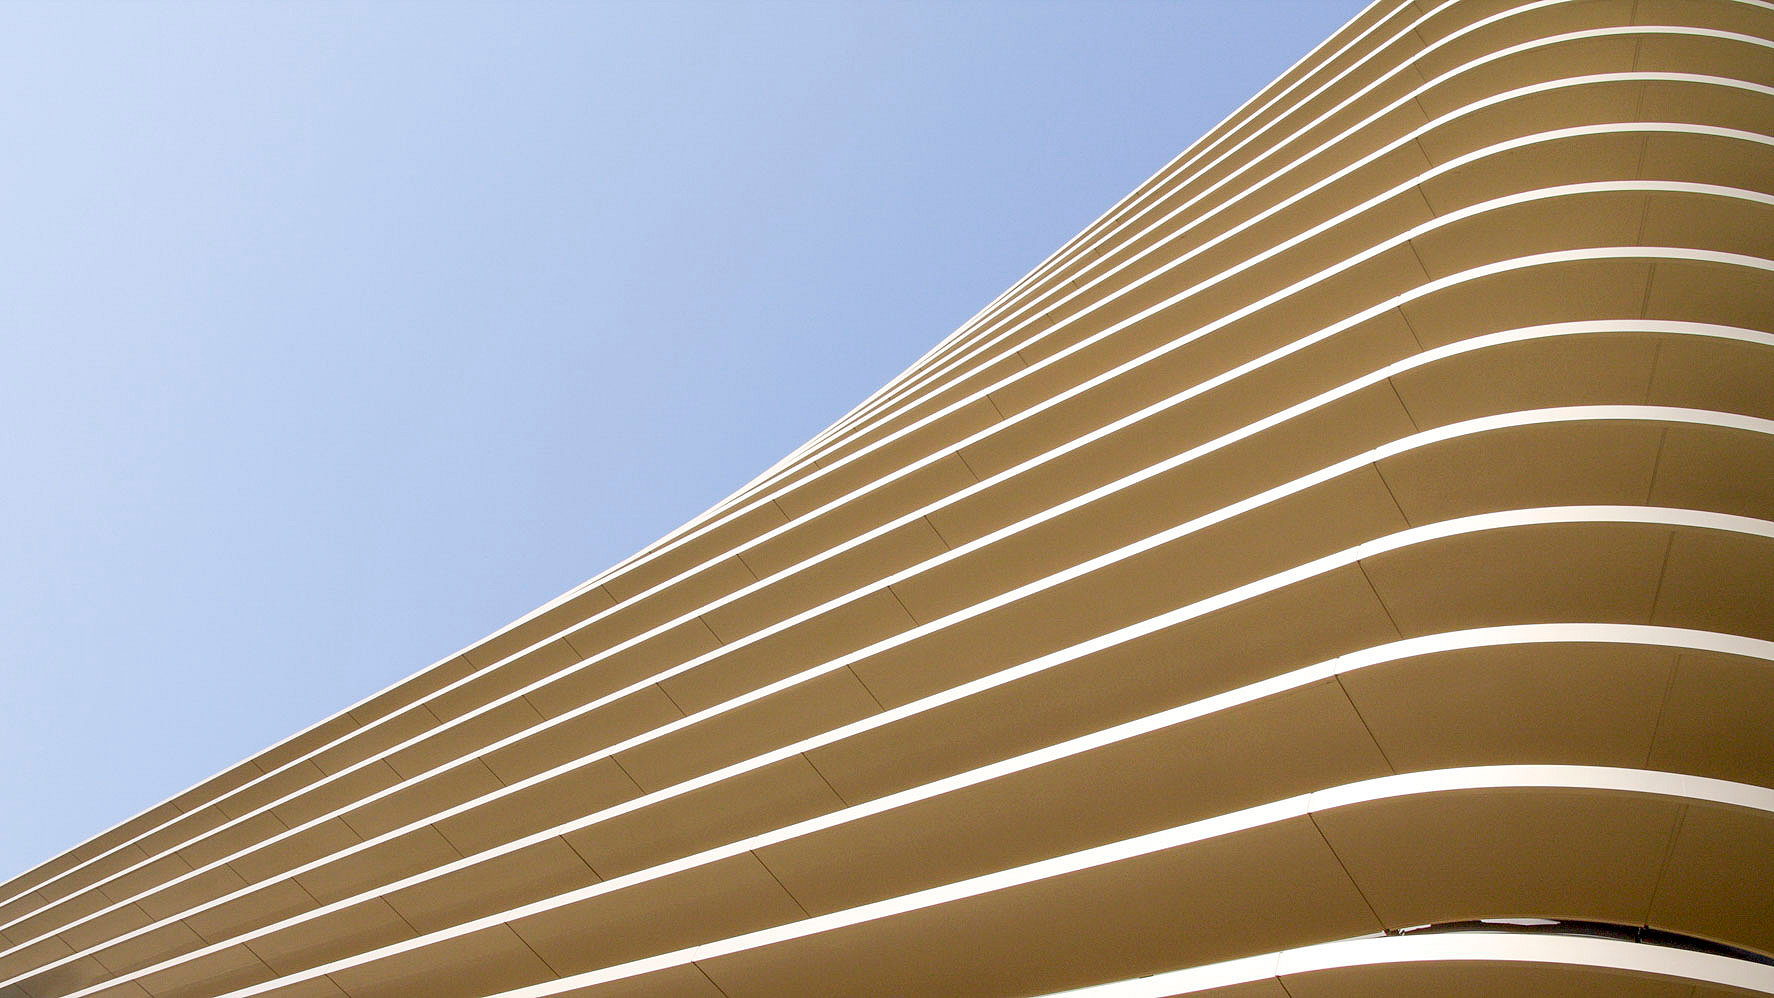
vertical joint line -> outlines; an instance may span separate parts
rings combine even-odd
[[[1376,925],[1382,930],[1386,930],[1386,925],[1359,884],[1348,869],[1341,856],[1337,852],[1317,822],[1315,813],[1308,812],[1307,816],[1318,834],[1344,873],[1352,887],[1360,897],[1374,919]]]
[[[1651,737],[1641,767],[1648,770],[1652,768],[1651,760],[1653,759],[1668,709],[1669,700],[1680,668],[1681,661],[1679,652],[1674,654],[1659,703]]]
[[[1661,594],[1668,568],[1670,558],[1672,553],[1675,532],[1672,528],[1668,535],[1664,554],[1660,564],[1658,576],[1646,622],[1653,625],[1657,618],[1657,608],[1661,598]]]
[[[1373,732],[1368,722],[1352,698],[1343,682],[1342,673],[1333,676],[1340,691],[1348,703],[1389,770],[1396,775],[1399,771]]]
[[[1398,625],[1390,609],[1366,572],[1364,561],[1357,559],[1356,566],[1385,614],[1396,635],[1400,638],[1404,637],[1402,630]]]
[[[729,998],[728,993],[717,984],[702,966],[700,962],[692,961],[690,965],[696,969],[699,974],[724,998]]]
[[[1647,487],[1644,504],[1648,506],[1652,505],[1652,498],[1656,491],[1657,478],[1660,472],[1661,463],[1667,444],[1670,428],[1665,426],[1660,432],[1656,451]]]
[[[884,713],[886,708],[875,693],[861,677],[856,673],[851,665],[846,664],[844,668],[865,692],[875,704],[878,710]]]
[[[1393,311],[1398,315],[1415,342],[1419,353],[1423,352],[1425,348],[1420,336],[1402,306],[1394,306]]]
[[[520,934],[507,923],[501,925],[541,962],[557,979],[565,976],[551,964]]]
[[[1417,526],[1403,509],[1380,467],[1377,461],[1370,465],[1374,470],[1383,487],[1387,491],[1389,499],[1393,502],[1395,509],[1400,515],[1402,521],[1409,527]]]
[[[754,849],[747,852],[758,864],[805,916],[811,917],[811,913],[805,906],[782,881]]]
[[[1664,342],[1660,338],[1655,341],[1652,361],[1644,395],[1644,404],[1651,404],[1655,391]]]
[[[801,752],[799,755],[834,795],[834,797],[848,807],[854,804],[832,784],[828,778],[805,752]]]
[[[1649,895],[1641,924],[1648,924],[1652,913],[1656,908],[1662,885],[1667,876],[1668,869],[1672,861],[1676,846],[1691,810],[1691,805],[1685,803],[1681,806],[1671,827],[1668,841]]]

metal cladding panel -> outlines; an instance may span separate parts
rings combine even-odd
[[[0,886],[0,996],[92,996],[1015,995],[1670,994],[1774,993],[1774,788],[1774,65],[1774,5],[1760,0],[1380,0],[855,409],[691,523],[488,638]],[[1637,931],[1632,939],[1518,931],[1522,922]]]

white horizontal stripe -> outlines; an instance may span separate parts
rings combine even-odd
[[[1309,122],[1296,126],[1274,146],[1264,151],[1251,162],[1244,164],[1179,207],[1121,244],[1144,237],[1154,231],[1159,224],[1175,216],[1179,211],[1198,202],[1221,187],[1238,179],[1268,158],[1288,146],[1301,134],[1308,131],[1366,96],[1376,88],[1440,49],[1463,39],[1467,36],[1506,20],[1548,7],[1561,5],[1567,0],[1546,0],[1544,2],[1525,5],[1498,12],[1448,34],[1386,69],[1384,73]],[[1298,163],[1318,154],[1380,116],[1375,115],[1308,153],[1295,163],[1260,179],[1250,190],[1258,189]],[[1389,42],[1372,50],[1309,96],[1308,100],[1349,75],[1370,60],[1375,59],[1390,46]],[[1446,81],[1473,66],[1482,65],[1484,60],[1466,65],[1424,83],[1409,95],[1413,98]],[[1409,28],[1394,37],[1392,42],[1410,33],[1450,7],[1451,3],[1443,3],[1438,9],[1420,18]],[[1652,31],[1669,30],[1682,30],[1680,26],[1629,26],[1590,29],[1606,32],[1629,32],[1645,27]],[[1223,153],[1204,168],[1209,169],[1218,165],[1244,145],[1242,141],[1237,146]],[[1755,43],[1764,43],[1764,39],[1728,33],[1731,37]],[[1132,222],[1131,218],[1112,232],[1103,234],[1103,241],[1119,232]],[[1006,321],[1033,306],[1032,302],[998,321]],[[1387,106],[1378,114],[1388,113],[1403,105],[1401,101]],[[1499,51],[1506,52],[1521,51],[1521,46]],[[1275,122],[1271,122],[1256,134],[1265,132]],[[1694,30],[1711,33],[1712,29],[1699,28]],[[1155,177],[1148,185],[1154,184],[1159,178]],[[1564,34],[1561,39],[1573,37]],[[1030,321],[1039,316],[1029,316]],[[1247,143],[1254,135],[1245,139]],[[1536,41],[1527,44],[1541,44]],[[1154,193],[1159,187],[1152,187]]]
[[[1465,166],[1483,157],[1541,142],[1577,136],[1627,132],[1670,133],[1701,135],[1770,144],[1770,140],[1766,137],[1738,130],[1699,125],[1629,122],[1573,127],[1509,140],[1456,158],[1385,194],[1372,199],[1363,206],[1376,204],[1385,199],[1409,190],[1428,179]],[[1213,239],[1187,252],[1191,256],[1215,245],[1224,237],[1241,231],[1247,226],[1293,204],[1296,200],[1316,192],[1324,185],[1343,178],[1347,173],[1381,155],[1392,151],[1401,145],[1415,140],[1424,132],[1470,110],[1463,109],[1438,119],[1405,135],[1347,167],[1296,194],[1228,233]],[[707,568],[735,553],[772,538],[784,530],[800,525],[834,507],[891,481],[898,476],[892,476],[869,484],[806,514],[792,523],[783,525],[731,551],[724,552],[634,597],[638,600],[663,590],[687,576]],[[487,667],[475,676],[500,666],[510,659],[528,652],[567,632],[570,628],[540,640],[529,647]],[[1158,247],[1152,247],[1118,266],[1098,279],[1099,281],[1140,259]],[[945,450],[932,455],[928,459],[903,469],[903,473],[908,473],[950,453]],[[545,606],[545,610],[579,592],[584,591],[582,587]],[[612,607],[589,619],[586,623],[593,622],[621,607]],[[1222,205],[1213,209],[1203,217],[1210,217],[1226,206]],[[1161,245],[1177,237],[1179,232],[1165,238]],[[1537,93],[1542,88],[1537,86],[1529,89]],[[459,682],[469,682],[474,677],[470,676]],[[995,428],[988,428],[987,432],[995,432]],[[1354,214],[1352,210],[1344,215]]]
[[[348,707],[338,711],[328,717],[314,723],[303,729],[280,740],[258,754],[272,750],[291,741],[324,724],[357,708],[415,678],[447,662],[495,637],[509,630],[518,623],[542,611],[536,611],[511,625],[501,628],[448,656],[392,684],[365,697]],[[165,799],[101,831],[96,833],[72,847],[69,852],[82,847],[107,835],[131,821],[138,819],[140,816],[166,804],[201,785],[197,784]],[[621,561],[571,590],[551,603],[563,601],[571,596],[591,588],[601,583],[605,579],[613,576],[626,566],[638,560],[638,554],[629,556]],[[1016,288],[1017,284],[1013,284],[1011,288],[1000,294],[998,299],[983,308],[965,323],[928,352],[926,356],[937,352],[945,343],[993,310],[999,300],[1006,298]],[[1196,156],[1204,154],[1206,150],[1217,144],[1218,140],[1210,142],[1199,142],[1192,144],[1190,148],[1177,156],[1172,163],[1161,169],[1145,182],[1142,187],[1156,182],[1166,171],[1171,169],[1198,147],[1202,150]],[[1306,62],[1332,42],[1337,36],[1333,35],[1316,46],[1305,56],[1295,63],[1296,67]],[[1258,95],[1254,96],[1222,120],[1222,125],[1239,117],[1261,94],[1261,91]],[[1327,58],[1334,58],[1380,25],[1376,24],[1349,41],[1344,46]],[[676,529],[667,535],[667,539],[688,527],[719,508],[721,504],[716,504],[716,506],[694,518],[690,523]],[[1263,107],[1266,108],[1283,97],[1297,87],[1300,81],[1295,82],[1274,95]],[[23,890],[13,896],[0,903],[6,903],[35,889],[35,886]],[[1404,0],[1399,5],[1399,10],[1408,7],[1413,0]],[[1368,7],[1363,10],[1369,9],[1385,0],[1374,0]],[[1739,2],[1752,3],[1764,2],[1764,0],[1739,0]],[[1119,202],[1116,208],[1111,208],[1110,212],[1105,212],[1104,218],[1113,213],[1119,206]],[[796,452],[791,452],[790,458],[808,445],[803,444],[801,448],[797,448]],[[27,870],[20,874],[20,877],[27,875],[33,871]],[[643,552],[650,550],[654,545],[649,545]],[[38,881],[39,886],[49,881]],[[778,461],[778,465],[782,465],[787,458],[782,461]],[[1050,257],[1057,255],[1059,251],[1055,251]],[[1444,4],[1450,2],[1452,0],[1444,0]],[[1273,88],[1266,88],[1265,92]],[[14,880],[20,879],[15,876]],[[1565,3],[1571,0],[1564,0]],[[1124,198],[1124,202],[1128,199]]]
[[[1053,994],[1046,998],[1166,998],[1311,973],[1367,968],[1406,963],[1486,963],[1559,965],[1675,979],[1774,995],[1774,968],[1742,959],[1623,940],[1556,934],[1533,935],[1471,931],[1341,940]]]
[[[1174,190],[1175,186],[1187,183],[1204,170],[1213,168],[1254,140],[1270,131],[1281,120],[1279,116],[1265,123],[1210,162],[1186,175],[1182,173],[1213,148],[1221,140],[1192,146],[1136,189],[1136,193],[1123,199],[1123,203],[1138,203],[1162,191]],[[1426,25],[1451,10],[1464,10],[1467,5],[1461,0],[1443,0],[1440,4],[1327,80],[1311,93],[1297,100],[1293,107],[1301,107],[1351,75],[1368,62],[1378,58],[1401,38],[1419,32]],[[1401,61],[1398,65],[1410,65],[1421,58],[1423,53],[1430,52],[1511,18],[1562,5],[1571,0],[1540,0],[1540,2],[1517,5],[1456,29]],[[1142,209],[1097,237],[1093,245],[1082,245],[1073,258],[1101,246],[1151,209]],[[1353,38],[1329,59],[1333,60],[1406,9],[1401,5]],[[1282,148],[1297,135],[1321,123],[1327,116],[1321,116],[1303,125],[1295,125],[1275,148]],[[1120,211],[1122,205],[1118,205],[1066,245],[1079,242],[1103,221]],[[1774,5],[1764,0],[1735,0],[1739,5],[1774,11]],[[1045,260],[1035,271],[1012,286],[1012,292],[1024,285],[1050,264]],[[1352,102],[1345,99],[1330,110],[1334,114]],[[1261,110],[1266,110],[1288,91],[1284,89]],[[1369,86],[1357,92],[1356,98],[1371,91]],[[1306,81],[1304,77],[1289,86],[1290,90]],[[1395,72],[1394,68],[1380,79],[1389,79]],[[1049,260],[1065,251],[1063,246]],[[1272,154],[1273,148],[1262,155]]]
[[[1774,662],[1774,642],[1712,632],[1647,625],[1603,624],[1537,624],[1488,627],[1416,637],[1354,652],[1252,684],[912,788],[472,921],[385,948],[347,958],[333,968],[440,943],[467,933],[637,886],[734,856],[907,806],[1288,692],[1369,667],[1442,652],[1541,643],[1596,643],[1641,645],[1715,652]],[[210,945],[136,972],[149,974],[349,908],[363,901],[432,880],[586,825],[577,820],[528,836],[517,842],[438,867]],[[820,746],[803,743],[803,752]]]
[[[1020,289],[1053,261],[1066,253],[1067,248],[1076,244],[1106,220],[1125,213],[1126,209],[1165,188],[1176,179],[1174,175],[1222,144],[1226,136],[1222,136],[1194,143],[1146,180],[1133,192],[1123,198],[1089,225],[1078,235],[1071,238],[1045,260],[929,350],[905,371],[896,376],[831,426],[822,431],[795,453],[799,453],[820,443],[829,435],[841,429],[866,412],[877,399],[885,395],[919,371],[930,361],[944,354],[953,343],[1006,307],[1011,300],[1020,296]],[[1398,14],[1407,12],[1410,3],[1399,3],[1393,11],[1348,40],[1334,52],[1325,57],[1326,63],[1339,57]],[[1309,101],[1373,57],[1369,53],[1300,100]],[[1274,106],[1281,99],[1306,82],[1309,76],[1305,76],[1273,94],[1264,104],[1250,112],[1256,115]],[[1223,155],[1203,168],[1210,168],[1224,158],[1267,132],[1274,125],[1272,121],[1260,126],[1253,132],[1240,140]],[[1223,119],[1218,128],[1237,119],[1263,95],[1261,91]],[[1315,47],[1292,66],[1288,72],[1303,65],[1343,33],[1339,32]],[[1098,246],[1112,232],[1097,239]],[[1146,213],[1143,209],[1132,217],[1139,217]],[[1383,1],[1375,0],[1368,9]],[[1272,85],[1263,92],[1276,89]],[[1413,26],[1403,29],[1407,34]]]
[[[314,755],[320,752],[328,750],[339,742],[348,739],[360,731],[368,730],[375,723],[377,723],[390,717],[398,716],[406,710],[413,709],[416,707],[417,703],[422,703],[432,698],[440,695],[462,684],[470,681],[478,676],[483,674],[508,662],[512,659],[518,656],[526,653],[543,644],[556,639],[563,634],[570,633],[570,631],[564,630],[548,637],[547,637],[539,641],[527,648],[508,656],[504,659],[485,668],[477,670],[467,677],[438,691],[419,701],[417,701],[415,705],[410,705],[383,718],[378,720],[378,722],[372,722],[372,725],[368,725],[358,728],[351,732],[346,733],[334,741],[320,747],[305,755],[271,771],[269,774],[256,778],[248,783],[243,787],[230,792],[230,794],[239,792],[239,790],[255,785],[271,775],[281,772],[287,769],[291,766],[298,765]],[[147,830],[141,833],[134,839],[125,842],[111,848],[112,849],[100,854],[92,859],[58,875],[49,879],[38,886],[46,885],[53,882],[63,876],[65,876],[79,869],[100,858],[128,845],[131,842],[135,841],[141,837],[150,834],[171,823],[178,820],[178,818],[174,818],[152,829]],[[639,599],[657,592],[674,583],[679,579],[683,578],[684,576],[692,573],[702,568],[716,560],[726,557],[728,555],[724,554],[715,559],[711,559],[711,561],[698,566],[697,567],[679,575],[672,579],[658,585],[637,597],[635,599]],[[590,620],[594,621],[600,619],[601,619],[603,615],[614,611],[614,610],[633,602],[633,600],[625,601],[616,607],[613,607],[601,612]],[[1436,170],[1424,175],[1424,178],[1419,178],[1419,182],[1423,179],[1433,175],[1436,175],[1449,169],[1453,168],[1454,164],[1447,164]],[[1292,239],[1287,243],[1279,248],[1284,248],[1293,244]],[[1515,141],[1510,143],[1506,143],[1505,146],[1511,146],[1517,144]],[[1395,142],[1386,148],[1391,148],[1397,145],[1399,143]],[[1378,198],[1369,202],[1369,204],[1378,203]],[[1307,192],[1316,189],[1317,185],[1314,185],[1314,188],[1309,188]],[[1125,266],[1133,261],[1129,260],[1121,266]],[[1660,29],[1654,28],[1648,30],[1667,30],[1665,29]],[[1413,136],[1407,136],[1404,138],[1408,139],[1413,137],[1415,133],[1413,133]],[[1468,157],[1462,157],[1462,161],[1468,160]],[[1213,243],[1208,245],[1217,244],[1218,240],[1216,239]],[[1739,37],[1746,38],[1749,36],[1731,36],[1734,37]],[[1478,105],[1474,105],[1474,107],[1483,106],[1482,103]],[[1291,203],[1291,198],[1289,202],[1284,202],[1284,205],[1290,203]],[[575,626],[586,626],[583,623]],[[1458,113],[1465,113],[1464,109]],[[1699,131],[1699,129],[1689,129],[1695,131]],[[1326,183],[1329,180],[1335,178],[1327,178]],[[1449,118],[1454,117],[1451,115],[1445,117]],[[219,799],[227,799],[225,794],[224,797]],[[28,890],[20,893],[28,893]],[[1742,137],[1743,132],[1738,135]],[[1402,138],[1399,142],[1405,141]],[[326,723],[324,720],[319,723]],[[1337,176],[1342,176],[1340,172]],[[1276,208],[1282,207],[1280,204]],[[327,720],[331,720],[334,718],[328,718]],[[581,590],[574,590],[577,591],[581,591],[583,587],[581,587]],[[1721,34],[1716,32],[1712,34]],[[1389,195],[1395,192],[1389,192]],[[987,389],[991,391],[996,389]],[[1166,272],[1164,271],[1160,271],[1159,273]],[[1266,216],[1258,216],[1260,218]],[[1240,230],[1244,227],[1240,226]],[[1295,237],[1297,239],[1303,237]],[[389,689],[395,688],[391,686]],[[1447,120],[1445,119],[1437,119],[1440,120]],[[1139,257],[1134,258],[1139,260]],[[14,895],[16,897],[21,895]],[[401,682],[407,681],[406,679]],[[1351,214],[1350,212],[1345,214]],[[1239,231],[1238,229],[1233,231]],[[1134,285],[1136,288],[1138,285]],[[661,551],[664,551],[662,547]],[[394,684],[397,686],[400,684]],[[387,692],[385,690],[381,692]],[[381,695],[379,692],[377,695]],[[334,715],[335,718],[338,715]],[[310,729],[304,729],[305,731]],[[1174,266],[1173,262],[1172,266]],[[1118,297],[1119,292],[1117,294]],[[589,621],[585,623],[591,622]]]
[[[1660,321],[1642,322],[1631,320],[1606,320],[1591,322],[1566,323],[1496,334],[1447,345],[1403,360],[1349,384],[1291,408],[1211,443],[1195,449],[1168,462],[1162,462],[1147,471],[1122,480],[1126,484],[1133,483],[1236,440],[1302,412],[1342,397],[1353,391],[1442,358],[1475,349],[1550,335],[1568,335],[1587,333],[1654,331],[1692,335],[1721,336],[1766,344],[1774,343],[1774,336],[1699,324]],[[1089,441],[1198,393],[1191,390],[1100,429],[1092,434],[1077,439],[1039,459],[1032,459],[968,490],[916,511],[858,538],[855,543],[860,543],[896,526],[910,521],[1054,456],[1071,450]],[[547,680],[539,680],[534,684],[487,705],[483,710],[511,700],[543,685]],[[609,696],[585,708],[613,700],[627,693],[651,684],[652,679]],[[1116,490],[1112,485],[1073,501],[1075,505]],[[78,924],[121,906],[120,902],[71,923]],[[643,640],[665,629],[669,624],[639,636],[635,641]],[[695,612],[700,613],[724,603],[724,598]],[[543,726],[578,716],[582,709]],[[395,751],[418,740],[414,739],[390,750]],[[593,660],[587,660],[569,671],[591,664]],[[1283,354],[1292,351],[1292,346],[1276,353]],[[391,792],[409,784],[404,783],[386,792]],[[534,733],[542,728],[534,728],[522,734]],[[1046,516],[1037,516],[1036,523],[1045,520]],[[941,556],[937,562],[947,560],[948,556]],[[519,736],[511,736],[503,745]],[[736,595],[754,590],[755,586]],[[841,547],[826,555],[845,549]],[[1241,373],[1236,370],[1227,376]],[[1266,358],[1246,366],[1253,366]],[[186,876],[194,876],[200,870]]]
[[[624,979],[984,895],[1329,810],[1358,801],[1367,802],[1467,789],[1557,788],[1659,796],[1692,802],[1718,803],[1774,814],[1774,790],[1703,778],[1608,767],[1529,765],[1477,767],[1388,776],[1302,795],[869,904],[502,993],[489,998],[546,998],[569,990]],[[277,980],[228,993],[224,998],[245,998],[282,986]]]
[[[483,749],[473,755],[460,757],[452,762],[442,764],[411,780],[404,781],[380,793],[363,799],[360,804],[379,799],[445,769],[464,758],[472,758],[571,719],[647,687],[658,681],[681,673],[774,634],[832,608],[846,604],[914,574],[962,555],[997,540],[1077,507],[1218,448],[1307,410],[1325,404],[1352,391],[1417,366],[1470,348],[1463,344],[1455,344],[1406,359],[1368,377],[1276,414],[1241,431],[1230,434],[1149,469],[1065,503],[919,565],[805,612],[692,660],[606,696]],[[373,762],[388,756],[542,687],[555,678],[582,670],[609,656],[627,649],[695,616],[749,594],[790,574],[785,572],[717,600],[573,665],[555,674],[490,702],[451,721],[407,740],[272,802],[208,833],[212,835],[252,816],[279,805],[317,786],[323,785]],[[941,502],[932,504],[857,538],[854,542],[832,548],[796,567],[796,571],[847,550],[851,547],[978,491],[1038,463],[1034,459],[963,491]],[[1042,461],[1067,452],[1106,433],[1191,397],[1224,382],[1218,378],[1172,398],[1076,440],[1043,456]],[[1367,316],[1365,312],[1350,320],[1283,348],[1220,377],[1227,380],[1257,366],[1295,351]],[[1689,333],[1705,329],[1716,335],[1716,328],[1684,323],[1636,323],[1629,320],[1617,320],[1589,327],[1597,331],[1661,327],[1667,331]],[[278,841],[343,812],[339,811],[317,818],[232,855],[173,879],[170,883],[178,883],[255,848]],[[71,924],[77,924],[116,908],[127,902],[118,902]],[[1485,337],[1467,343],[1488,345],[1504,340],[1494,337]],[[1581,328],[1586,324],[1576,323],[1544,328],[1550,330]],[[152,860],[147,858],[136,865],[112,876],[120,876]],[[1764,334],[1749,334],[1763,342],[1774,342]],[[1445,281],[1456,282],[1460,275],[1455,275]],[[514,788],[528,785],[515,784]],[[1387,304],[1376,308],[1391,307]]]
[[[1204,221],[1257,190],[1276,182],[1295,167],[1398,110],[1407,106],[1434,89],[1489,63],[1539,48],[1600,37],[1671,34],[1727,40],[1765,48],[1774,47],[1774,43],[1752,36],[1701,28],[1649,25],[1635,25],[1582,30],[1539,38],[1490,53],[1431,79],[1346,130],[1281,170],[1260,178],[1258,182],[1235,197],[1192,221],[1146,250],[1081,287],[1074,286],[1074,291],[987,342],[976,345],[969,354],[959,355],[945,362],[952,367],[976,356],[985,349],[1009,335],[1049,316],[1061,306],[1093,288],[1105,278],[1188,233]],[[1413,129],[1413,135],[1444,127],[1449,123],[1492,106],[1535,93],[1570,85],[1577,80],[1599,80],[1618,74],[1600,74],[1596,76],[1546,81],[1485,97]],[[1254,162],[1245,165],[1192,197],[1134,237],[1143,238],[1168,221],[1233,181],[1255,166]],[[1317,119],[1321,122],[1392,76],[1399,73],[1454,37],[1450,36],[1405,61],[1387,77],[1375,81]],[[1073,316],[1044,331],[1027,342],[1037,342],[1071,323]],[[1292,135],[1288,141],[1264,153],[1259,162],[1292,141]],[[1395,140],[1382,148],[1389,150],[1403,144],[1404,140]],[[1168,264],[1166,270],[1185,259],[1186,255]],[[1520,10],[1511,10],[1505,16],[1517,15]],[[1342,176],[1349,167],[1332,175]],[[1314,190],[1321,186],[1315,184],[1307,190]],[[1301,129],[1311,129],[1316,122]]]
[[[1039,673],[1076,659],[1382,553],[1437,539],[1516,526],[1567,523],[1640,523],[1732,531],[1774,539],[1774,523],[1723,514],[1645,507],[1588,506],[1519,510],[1482,514],[1408,529],[1316,560],[1072,646],[857,721],[610,808],[500,847],[504,852],[617,817],[891,723]],[[663,727],[494,793],[500,796],[658,736]],[[746,695],[753,700],[858,660],[875,651],[873,646]],[[479,802],[469,802],[369,841],[346,853],[467,810]],[[421,938],[433,942],[453,938],[485,926],[471,921]],[[539,903],[495,920],[543,910],[559,901]],[[416,947],[420,939],[379,951],[385,955]],[[683,720],[724,713],[730,706],[723,704]],[[326,971],[318,969],[292,976],[297,981]],[[117,983],[113,981],[77,994],[76,998]],[[678,721],[664,729],[684,726]]]
[[[1627,419],[1695,423],[1774,435],[1774,422],[1748,417],[1665,407],[1637,406],[1582,406],[1485,417],[1414,434],[1371,450],[1223,510],[1198,518],[1198,525],[1185,532],[1188,523],[1172,529],[1178,535],[1224,520],[1279,497],[1291,494],[1384,458],[1442,441],[1508,427],[1562,422]],[[816,667],[565,764],[424,819],[420,819],[274,877],[272,883],[321,867],[332,860],[357,853],[429,823],[505,797],[570,771],[825,674],[866,656],[869,648]],[[883,587],[981,547],[1119,490],[1296,414],[1295,410],[1285,410],[1258,423],[1049,510],[906,570],[873,585]],[[169,881],[173,885],[351,811],[357,807],[385,798],[455,764],[445,763],[420,775],[380,791]],[[1411,364],[1394,365],[1294,408],[1302,412],[1425,362],[1428,353],[1410,358]],[[583,714],[628,692],[619,692],[475,751],[473,758],[498,749]],[[159,925],[249,894],[265,885],[260,882],[107,941],[103,946],[147,932]],[[972,616],[973,607],[950,616],[877,643],[875,651],[896,645]],[[79,925],[133,902],[134,898],[119,901],[69,923]],[[89,950],[73,953],[48,966],[70,962]],[[735,646],[724,646],[700,658],[704,662]],[[696,658],[675,668],[683,671],[700,663]],[[1025,587],[1047,588],[1044,579]],[[19,976],[15,980],[43,971],[38,968]],[[143,896],[161,888],[145,889]],[[1058,572],[1069,579],[1077,576]]]

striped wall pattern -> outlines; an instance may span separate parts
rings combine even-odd
[[[1774,5],[1762,0],[1380,0],[852,412],[692,523],[505,629],[0,886],[0,996],[472,996],[1079,995],[1774,994],[1774,612]],[[1477,920],[1528,918],[1637,927],[1718,944],[1710,950],[1566,933],[1499,933]]]

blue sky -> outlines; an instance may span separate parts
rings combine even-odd
[[[587,578],[717,501],[859,402],[1355,13],[1359,0],[1250,0],[801,3],[43,3],[0,5],[0,566],[0,880],[10,876],[455,650]]]

